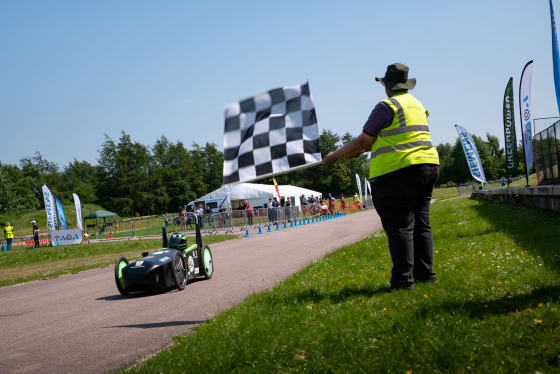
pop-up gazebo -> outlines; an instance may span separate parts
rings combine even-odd
[[[84,222],[86,229],[91,228],[95,228],[95,235],[99,234],[97,233],[103,234],[107,225],[107,219],[110,218],[109,221],[112,226],[113,219],[118,219],[118,214],[116,213],[100,210],[99,210],[90,214],[84,218]],[[95,226],[92,222],[89,226],[87,220],[95,220]],[[99,230],[100,220],[102,221],[101,226],[101,230]]]

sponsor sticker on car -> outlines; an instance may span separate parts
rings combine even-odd
[[[168,250],[159,250],[157,251],[152,253],[152,254],[157,255],[166,253],[170,253],[169,252]]]

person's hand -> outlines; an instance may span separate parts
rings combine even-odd
[[[330,152],[322,161],[322,165],[331,165],[335,163],[339,159],[333,154],[336,152]]]

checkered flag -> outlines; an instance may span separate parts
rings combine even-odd
[[[297,86],[289,86],[278,88],[245,100],[227,105],[224,110],[225,118],[223,184],[252,181],[287,172],[291,170],[315,165],[321,161],[318,129],[315,111],[308,84]]]

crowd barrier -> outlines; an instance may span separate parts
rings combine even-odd
[[[322,211],[318,203],[313,205],[272,208],[255,208],[252,213],[242,210],[229,210],[225,212],[206,214],[202,215],[202,234],[207,235],[229,234],[237,232],[241,232],[254,228],[266,228],[270,225],[287,224],[296,223],[304,219],[318,219],[329,214],[328,208]],[[194,213],[190,212],[184,215],[174,214],[118,220],[104,224],[86,226],[84,232],[84,243],[93,240],[107,240],[123,238],[141,238],[160,237],[164,225],[168,233],[181,232],[191,235],[195,234]],[[350,202],[346,202],[344,211],[339,201],[335,204],[332,213],[349,213],[374,207],[370,199],[366,199],[365,204]],[[30,246],[34,244],[32,235],[14,238],[12,246]],[[40,238],[40,245],[51,245],[50,233],[41,233]]]
[[[470,195],[474,192],[479,190],[479,183],[472,183],[474,184],[463,185],[457,186],[458,190],[459,196],[463,196]],[[484,185],[482,189],[485,190],[498,189],[505,188],[509,188],[507,181],[505,185],[502,185],[502,181],[500,178],[499,180],[489,181]],[[513,183],[514,182],[524,178],[523,176],[519,176],[511,179]]]

